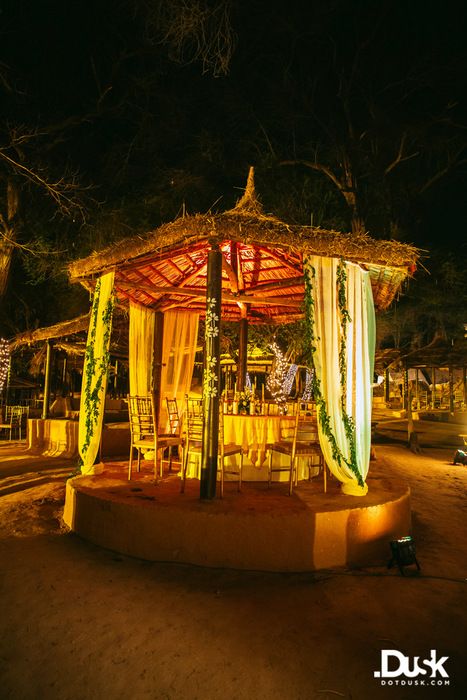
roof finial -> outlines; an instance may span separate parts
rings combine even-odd
[[[250,165],[245,192],[235,206],[234,211],[250,212],[256,214],[263,214],[263,209],[256,197],[254,178],[254,167]]]

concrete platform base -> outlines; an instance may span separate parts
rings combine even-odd
[[[226,483],[224,498],[210,501],[199,501],[199,481],[188,480],[184,494],[180,494],[178,477],[171,474],[155,485],[150,476],[138,476],[129,483],[126,478],[126,464],[109,464],[102,475],[71,478],[67,483],[64,521],[71,530],[89,541],[108,549],[147,560],[187,563],[205,566],[268,571],[310,571],[346,566],[385,565],[390,557],[389,540],[411,533],[410,492],[407,484],[391,480],[368,479],[369,493],[362,498],[341,495],[338,481],[330,480],[327,494],[322,493],[322,482],[301,482],[291,498],[287,494],[287,484],[276,483],[269,490],[264,483],[244,483],[242,493],[238,493],[234,483]]]
[[[64,418],[52,418],[48,419],[28,419],[28,449],[48,456],[59,456],[67,458],[78,457],[78,432],[79,426],[78,421]],[[130,431],[128,422],[116,423],[103,424],[102,433],[101,450],[103,458],[120,457],[129,453],[130,445]]]

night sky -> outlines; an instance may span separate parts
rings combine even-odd
[[[281,3],[229,1],[186,3],[192,7],[218,9],[202,26],[208,40],[216,36],[226,9],[232,51],[225,75],[210,55],[193,57],[193,32],[177,51],[173,39],[183,1],[143,0],[43,0],[0,2],[2,123],[0,148],[9,154],[11,128],[44,132],[13,153],[27,165],[42,167],[55,176],[67,170],[79,173],[81,184],[91,186],[86,222],[64,220],[27,185],[22,191],[22,240],[46,234],[64,242],[62,259],[79,257],[121,235],[150,229],[176,216],[184,205],[189,212],[232,207],[244,185],[249,165],[256,165],[257,190],[266,209],[291,222],[350,231],[350,212],[332,180],[302,162],[324,164],[339,177],[346,157],[354,173],[360,214],[368,231],[375,237],[397,238],[429,250],[447,248],[464,257],[467,216],[467,34],[463,2],[325,0]],[[1,161],[2,197],[9,167]],[[227,56],[221,34],[220,57]]]

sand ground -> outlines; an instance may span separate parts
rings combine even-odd
[[[301,700],[343,698],[363,700],[374,698],[467,698],[467,467],[450,465],[459,429],[427,423],[420,431],[421,455],[412,454],[405,446],[406,425],[401,421],[382,426],[371,471],[373,476],[388,475],[408,481],[412,491],[413,534],[422,571],[409,567],[404,578],[397,570],[380,567],[301,574],[267,574],[149,563],[97,548],[68,532],[61,524],[66,478],[74,471],[74,462],[29,456],[21,444],[0,447],[0,698],[7,700],[136,700],[147,698],[174,700]],[[383,649],[394,649],[409,657],[446,656],[447,684],[430,686],[431,679],[419,675],[425,686],[394,685],[382,687],[375,677]]]

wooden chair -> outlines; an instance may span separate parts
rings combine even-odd
[[[194,458],[197,464],[197,474],[199,479],[200,473],[200,466],[202,449],[203,429],[203,412],[202,399],[194,398],[190,398],[186,395],[185,430],[185,441],[184,458],[182,463],[181,482],[181,493],[183,493],[185,488],[186,474],[189,461]]]
[[[0,431],[8,431],[9,435],[9,439],[11,442],[14,432],[17,436],[17,439],[22,440],[22,435],[23,425],[26,422],[29,409],[29,407],[17,406],[5,406],[5,419],[3,423],[0,423]]]
[[[183,465],[183,455],[184,439],[181,434],[181,422],[176,398],[170,399],[166,397],[167,412],[169,423],[169,433],[159,434],[159,438],[177,438],[180,442],[174,446],[170,446],[168,450],[169,454],[169,471],[172,471],[172,460],[174,452],[177,453],[179,448],[181,452],[180,458]]]
[[[292,495],[294,486],[298,480],[298,459],[309,458],[317,456],[319,461],[319,469],[324,468],[324,491],[327,491],[326,476],[326,470],[322,453],[319,443],[316,415],[316,410],[314,404],[300,402],[295,408],[295,421],[282,419],[280,440],[276,443],[269,445],[268,478],[268,487],[270,487],[273,473],[278,472],[288,472],[289,478],[289,495]],[[275,452],[288,458],[286,464],[273,467],[273,456]]]
[[[243,456],[243,451],[242,446],[235,443],[225,443],[224,434],[224,415],[221,407],[219,422],[219,458],[218,469],[220,473],[220,496],[223,497],[224,489],[224,481],[226,475],[235,476],[238,478],[238,491],[241,492],[242,482]],[[238,469],[234,469],[230,464],[226,464],[226,458],[230,458],[238,454],[240,456]]]
[[[191,458],[195,458],[197,465],[197,474],[200,479],[200,471],[202,450],[203,428],[203,408],[201,399],[193,399],[187,398],[187,405],[185,418],[186,424],[186,437],[184,461],[182,470],[181,491],[183,494],[185,487],[186,475],[188,464]],[[238,477],[238,491],[241,491],[243,459],[243,452],[241,446],[233,443],[225,444],[224,437],[223,411],[222,406],[219,415],[219,440],[218,463],[218,470],[220,477],[220,494],[223,498],[225,475],[234,475]],[[241,455],[238,469],[234,470],[232,466],[226,464],[226,458],[233,456],[237,454]]]
[[[180,436],[174,435],[168,435],[160,436],[155,428],[156,423],[155,418],[155,413],[152,396],[128,396],[128,403],[131,443],[128,471],[128,479],[131,479],[133,456],[133,450],[136,449],[138,453],[137,466],[137,471],[140,472],[141,454],[144,451],[153,451],[154,455],[154,476],[157,480],[157,467],[159,458],[159,476],[163,477],[163,469],[162,454],[165,449],[177,445],[182,445],[182,440]]]
[[[166,398],[167,411],[170,427],[170,434],[174,436],[176,435],[179,436],[180,434],[180,418],[177,403],[177,399],[175,398],[172,399]]]

